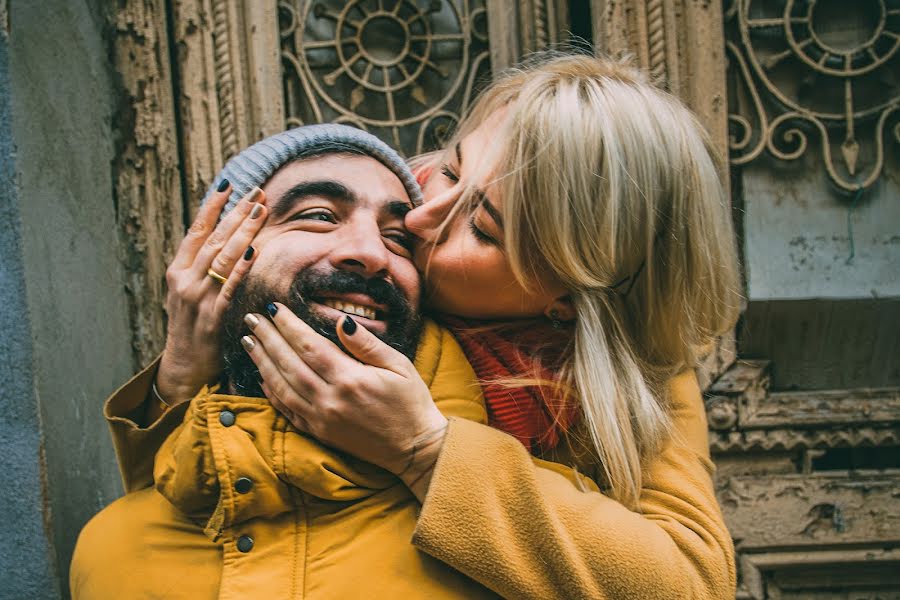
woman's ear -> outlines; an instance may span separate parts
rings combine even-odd
[[[543,314],[551,321],[566,322],[575,320],[577,314],[571,298],[568,294],[555,299],[545,307]]]

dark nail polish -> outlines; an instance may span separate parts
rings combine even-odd
[[[353,335],[357,329],[357,325],[353,319],[349,316],[345,318],[345,319],[342,325],[344,332],[348,335]]]
[[[228,188],[230,184],[228,180],[229,179],[222,179],[217,188],[218,193],[219,192],[223,192]]]
[[[247,261],[251,260],[253,256],[255,251],[253,247],[249,246],[245,252],[243,256],[243,260]]]
[[[273,317],[275,316],[278,310],[278,308],[274,303],[271,303],[267,304],[266,309],[270,316]]]
[[[249,215],[249,219],[257,219],[261,214],[264,208],[259,204],[255,204],[252,209]]]

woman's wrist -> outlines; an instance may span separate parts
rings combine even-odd
[[[444,440],[449,423],[445,418],[443,424],[425,436],[421,437],[414,445],[411,458],[408,466],[398,476],[417,498],[420,502],[424,500],[430,485],[436,463],[444,444]]]

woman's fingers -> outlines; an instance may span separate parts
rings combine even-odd
[[[309,425],[305,418],[300,414],[293,411],[280,401],[277,397],[268,387],[263,380],[261,387],[265,395],[269,400],[273,407],[295,426],[299,431],[309,432]]]
[[[255,314],[250,314],[245,317],[245,323],[254,334],[241,339],[245,348],[260,371],[262,378],[284,403],[286,390],[282,389],[281,383],[285,384],[296,393],[298,397],[313,398],[324,385],[322,379],[297,354],[271,322]],[[277,377],[272,378],[272,373],[277,373]]]
[[[256,187],[237,203],[234,209],[224,216],[211,235],[209,235],[198,251],[190,268],[192,276],[196,280],[206,276],[215,258],[224,248],[235,232],[254,209],[258,202],[264,199],[262,189]],[[220,273],[223,277],[227,277],[227,273]]]
[[[273,303],[268,306],[272,320],[283,339],[287,341],[294,353],[326,383],[331,383],[335,382],[339,374],[346,372],[354,367],[357,363],[343,352],[337,345],[314,330],[286,307],[279,303]]]
[[[259,370],[261,381],[261,387],[273,406],[293,422],[299,419],[306,425],[308,416],[313,407],[310,401],[300,392],[296,389],[277,365],[266,349],[260,344],[259,339],[254,336],[246,336],[241,340],[244,347]]]
[[[223,180],[219,187],[200,208],[191,226],[186,233],[170,266],[174,269],[184,269],[189,267],[193,262],[199,250],[215,228],[222,210],[228,200],[231,190],[231,186],[227,180]]]
[[[224,313],[234,296],[234,293],[246,274],[250,269],[257,255],[255,248],[251,245],[246,248],[242,256],[233,267],[228,275],[225,283],[220,285],[221,289],[216,299],[213,311],[215,315],[220,317]]]
[[[267,209],[263,204],[255,202],[247,215],[232,234],[220,252],[216,255],[211,264],[210,268],[227,278],[231,277],[234,267],[242,257],[261,228],[266,219]]]
[[[338,325],[338,336],[344,346],[356,359],[365,364],[391,371],[398,374],[405,375],[407,371],[406,367],[410,364],[408,359],[401,353],[387,344],[347,315],[342,318]]]

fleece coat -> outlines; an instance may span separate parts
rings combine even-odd
[[[187,406],[179,406],[146,429],[137,425],[156,368],[151,366],[108,399],[106,409],[128,494],[92,519],[80,536],[71,571],[73,598],[142,597],[158,589],[165,598],[482,598],[674,598],[721,599],[734,597],[733,547],[714,496],[703,406],[695,376],[690,371],[673,379],[668,390],[674,431],[661,453],[648,464],[638,512],[630,511],[598,490],[599,469],[587,448],[585,432],[575,431],[550,455],[535,459],[513,437],[484,425],[484,413],[474,374],[451,335],[429,322],[415,364],[450,424],[424,504],[420,506],[403,485],[386,473],[327,448],[293,430],[264,400],[227,396],[206,388]],[[218,417],[224,409],[237,415],[234,426],[224,427]],[[241,493],[236,482],[244,476],[252,481],[251,490]]]

